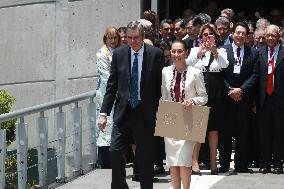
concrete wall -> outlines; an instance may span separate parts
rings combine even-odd
[[[117,27],[124,26],[130,21],[140,18],[140,0],[40,0],[0,0],[0,89],[6,89],[17,98],[13,108],[15,110],[75,95],[95,89],[97,77],[96,60],[95,54],[102,45],[102,37],[107,26],[113,25]],[[29,147],[37,146],[36,119],[37,115],[26,117],[25,121],[29,123]],[[54,111],[49,111],[45,113],[49,118],[49,139],[55,138],[54,119]],[[73,132],[70,122],[70,112],[67,115],[67,133],[69,134]],[[86,130],[87,120],[83,119],[84,128],[83,139],[85,145],[88,132]],[[73,140],[68,137],[67,144],[67,151],[72,151]],[[68,173],[72,175],[72,165],[70,165]],[[83,115],[86,116],[86,109],[83,109]],[[70,111],[70,106],[64,108],[64,110],[69,109]],[[89,152],[86,148],[84,151]]]
[[[134,0],[129,1],[125,0],[57,0],[0,0],[0,66],[1,70],[0,79],[0,88],[8,89],[17,99],[14,110],[58,99],[92,90],[95,88],[97,73],[95,62],[95,54],[102,44],[102,38],[105,28],[110,25],[118,26],[124,26],[130,21],[139,18],[140,14],[140,0]]]

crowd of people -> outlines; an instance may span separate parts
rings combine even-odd
[[[259,15],[259,19],[247,20],[241,17],[236,18],[233,9],[225,8],[214,18],[205,13],[193,14],[185,18],[158,20],[157,14],[153,11],[145,11],[143,16],[136,21],[131,22],[125,27],[116,28],[112,26],[106,29],[103,39],[104,44],[97,54],[98,77],[97,90],[97,113],[99,126],[97,143],[98,147],[98,166],[102,168],[113,168],[112,188],[128,188],[125,178],[125,162],[134,161],[134,169],[133,180],[140,180],[142,188],[153,188],[154,174],[165,174],[163,160],[170,166],[170,172],[174,189],[183,188],[189,188],[191,174],[202,175],[200,169],[209,169],[212,175],[230,172],[231,153],[234,148],[234,171],[238,173],[253,173],[252,167],[259,168],[259,173],[283,174],[284,144],[284,71],[284,49],[283,45],[284,25],[284,20],[270,20]],[[155,118],[160,99],[183,103],[185,111],[192,105],[205,105],[210,107],[210,111],[205,144],[201,144],[195,141],[187,141],[154,136]],[[219,159],[219,166],[217,166],[217,154]]]

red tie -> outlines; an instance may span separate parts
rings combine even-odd
[[[199,47],[199,41],[197,40],[195,40],[195,44],[194,45],[195,47]]]
[[[271,72],[272,73],[268,74],[267,79],[267,86],[266,91],[269,96],[272,95],[273,91],[273,83],[274,67],[274,50],[272,47],[270,50],[270,58],[268,64],[268,66],[271,66]]]
[[[174,88],[174,90],[176,102],[179,102],[180,96],[180,87],[181,77],[181,73],[177,73],[176,80]]]

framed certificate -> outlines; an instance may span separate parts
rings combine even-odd
[[[189,110],[184,110],[183,105],[180,103],[168,101],[160,101],[157,117],[155,132],[155,136],[159,136],[178,139],[187,140],[204,143],[205,139],[210,108],[205,106],[199,106],[197,105],[191,106]]]

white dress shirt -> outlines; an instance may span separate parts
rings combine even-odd
[[[237,60],[238,59],[237,54],[237,50],[238,46],[233,42],[232,44],[234,55],[235,60]],[[242,65],[244,53],[244,45],[240,46],[241,49],[240,50],[240,62],[238,62]]]
[[[272,56],[273,56],[274,60],[274,66],[275,68],[275,64],[277,60],[279,48],[280,46],[280,44],[276,45],[273,49],[274,49],[274,52]],[[271,61],[272,57],[270,57],[270,49],[272,48],[268,47],[268,63],[270,59]]]

